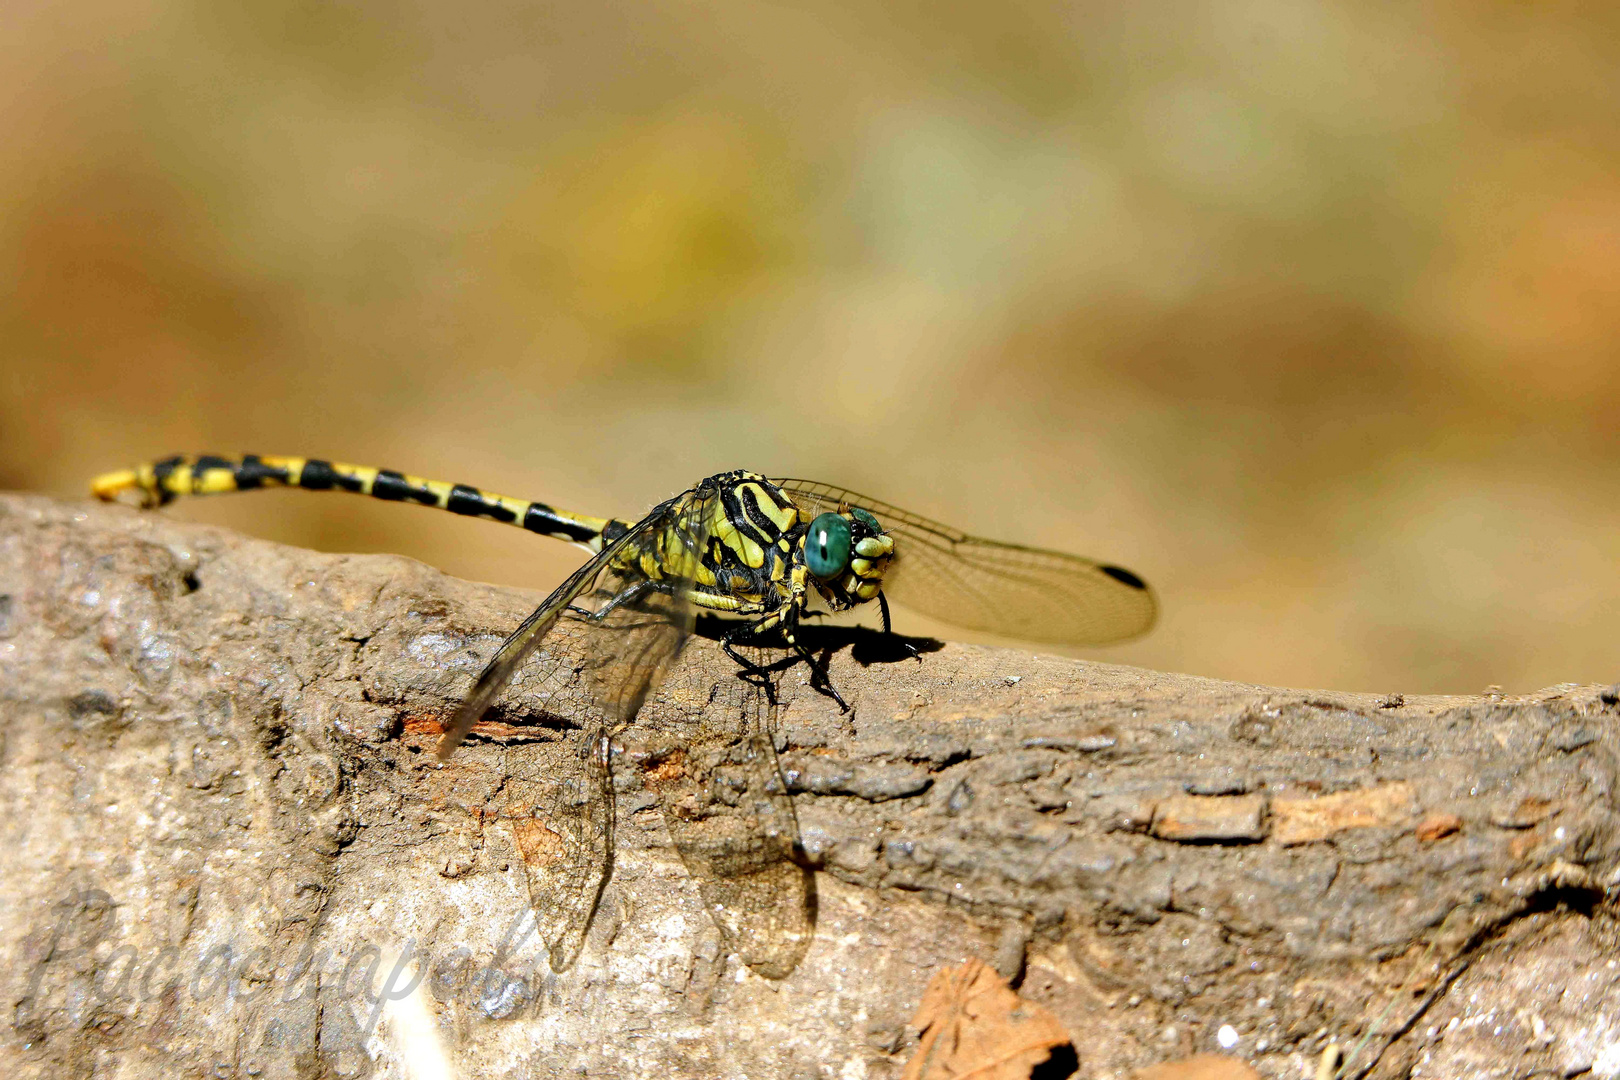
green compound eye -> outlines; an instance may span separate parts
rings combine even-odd
[[[865,510],[858,508],[851,508],[850,512],[853,517],[867,526],[875,533],[881,534],[883,530],[879,522],[872,514]]]
[[[851,554],[851,531],[848,523],[840,514],[824,513],[811,522],[805,541],[806,564],[810,572],[819,579],[825,580],[840,575],[848,568]]]

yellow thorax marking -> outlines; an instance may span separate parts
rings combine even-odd
[[[744,534],[740,532],[730,520],[721,514],[716,524],[716,534],[723,544],[734,552],[744,564],[751,568],[758,568],[764,564],[764,553],[760,546]]]

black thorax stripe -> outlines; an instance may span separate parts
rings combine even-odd
[[[754,517],[764,518],[749,483],[726,485],[721,492],[722,501],[729,521],[733,528],[763,549],[771,546],[775,540],[774,524],[766,523],[772,534],[766,534],[756,522]],[[751,506],[755,517],[750,516],[748,511]]]

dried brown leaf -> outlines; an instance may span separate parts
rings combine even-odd
[[[1027,1080],[1033,1068],[1048,1058],[1052,1049],[1070,1043],[1070,1036],[1054,1015],[1041,1006],[1021,999],[995,971],[981,961],[971,960],[959,967],[942,969],[931,979],[912,1024],[922,1031],[919,1047],[904,1070],[903,1080]]]

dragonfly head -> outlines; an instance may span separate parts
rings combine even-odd
[[[858,508],[844,508],[837,512],[823,513],[812,520],[800,543],[806,567],[818,591],[834,611],[841,611],[876,598],[881,590],[883,576],[894,554],[894,540],[871,513]]]

